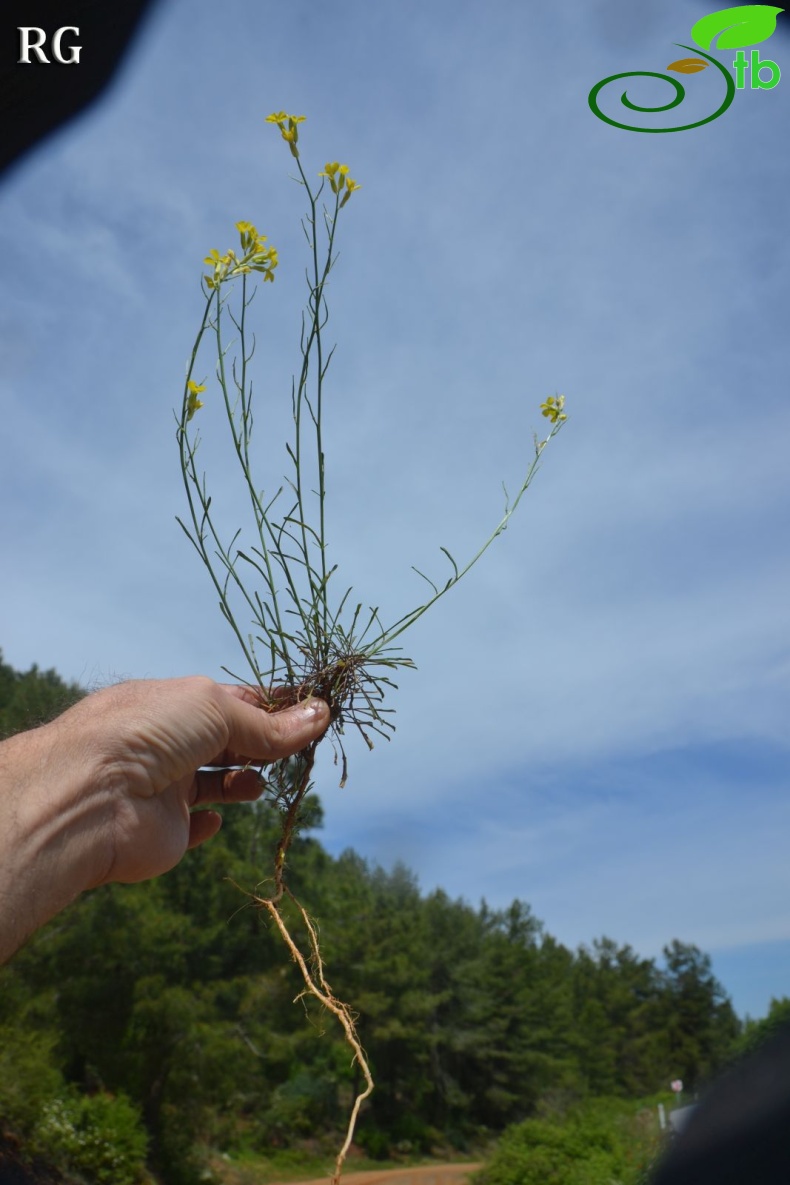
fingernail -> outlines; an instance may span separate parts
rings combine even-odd
[[[322,700],[318,698],[311,698],[297,705],[296,710],[300,711],[308,720],[313,720],[320,716],[323,716],[328,710],[328,705]]]

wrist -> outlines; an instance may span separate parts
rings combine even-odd
[[[95,783],[91,777],[92,764],[89,755],[76,751],[57,721],[15,736],[0,744],[0,963],[9,958],[35,930],[74,900],[81,892],[102,879],[97,867],[98,844],[97,809]]]

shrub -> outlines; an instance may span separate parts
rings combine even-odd
[[[0,1119],[23,1135],[28,1135],[44,1109],[63,1090],[63,1078],[51,1059],[55,1036],[22,1030],[16,1025],[0,1025]]]
[[[138,1111],[125,1096],[102,1093],[83,1097],[73,1090],[67,1090],[46,1104],[33,1133],[33,1147],[35,1152],[53,1161],[66,1171],[78,1172],[97,1185],[136,1185],[146,1179],[145,1161],[147,1137],[142,1127]]]
[[[562,1120],[529,1119],[507,1129],[488,1164],[476,1178],[477,1185],[639,1185],[655,1153],[658,1140],[657,1125],[652,1119],[646,1124],[634,1106],[611,1100],[600,1100],[573,1110]]]

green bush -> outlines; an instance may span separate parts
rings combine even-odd
[[[369,1123],[360,1126],[355,1137],[358,1144],[369,1157],[374,1160],[386,1160],[390,1153],[390,1137],[388,1133]]]
[[[142,1127],[138,1110],[122,1095],[114,1096],[103,1093],[83,1097],[75,1091],[64,1091],[61,1095],[46,1104],[33,1132],[32,1145],[36,1153],[49,1159],[66,1171],[77,1172],[96,1185],[134,1185],[146,1179],[145,1161],[147,1137]]]
[[[10,1024],[0,1027],[0,1119],[23,1135],[29,1134],[42,1111],[63,1090],[63,1079],[52,1059],[52,1050],[55,1040],[54,1036],[26,1030]]]
[[[639,1185],[655,1154],[658,1139],[657,1122],[652,1114],[634,1105],[611,1100],[599,1100],[569,1112],[562,1120],[529,1119],[506,1130],[489,1163],[476,1178],[477,1185]]]
[[[299,1070],[286,1082],[276,1087],[272,1093],[270,1103],[263,1120],[263,1128],[272,1136],[285,1142],[304,1136],[311,1136],[317,1131],[326,1129],[337,1115],[337,1086],[331,1075]]]

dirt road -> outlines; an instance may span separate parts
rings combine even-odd
[[[340,1185],[464,1185],[470,1174],[482,1167],[482,1163],[449,1163],[380,1171],[371,1171],[343,1173]],[[313,1180],[299,1183],[297,1185],[327,1185],[327,1176]]]

